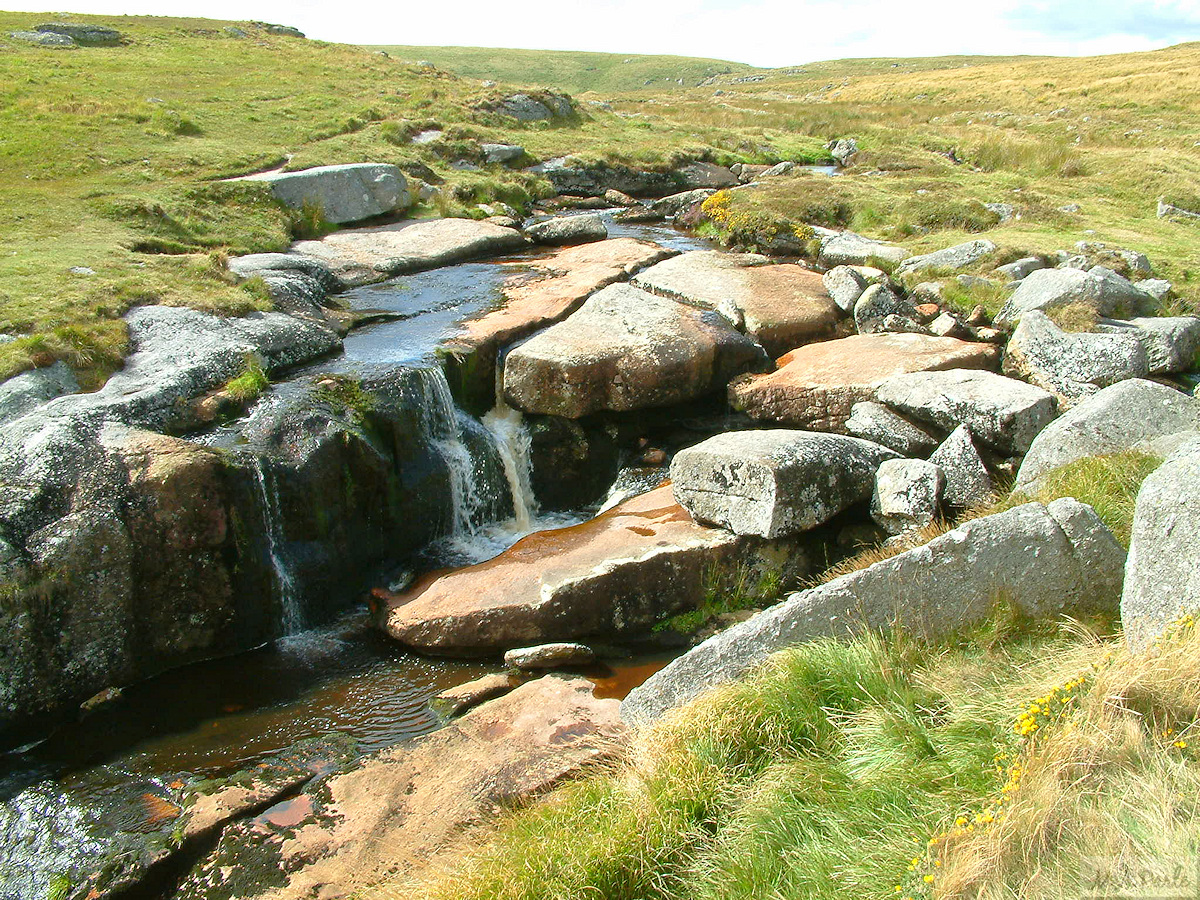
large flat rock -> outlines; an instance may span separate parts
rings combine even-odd
[[[640,629],[703,598],[706,570],[732,560],[743,544],[728,531],[698,525],[674,499],[668,485],[627,501],[583,525],[531,535],[489,562],[424,579],[402,594],[378,594],[377,622],[392,637],[423,652],[484,653],[536,643],[613,634]]]
[[[858,502],[870,500],[879,463],[899,456],[894,451],[859,438],[804,431],[773,429],[723,433],[677,453],[670,468],[674,497],[699,521],[721,526],[737,533],[771,538],[811,529]]]
[[[242,180],[266,182],[275,197],[289,207],[299,209],[306,205],[319,207],[326,221],[335,224],[352,223],[406,209],[412,202],[405,178],[397,166],[388,164],[362,163],[318,167],[294,172],[275,172],[249,176]]]
[[[759,344],[736,330],[721,314],[696,308],[625,285],[611,285],[589,298],[578,311],[507,354],[504,370],[504,393],[510,404],[525,411],[577,418],[599,411],[621,411],[666,406],[697,398],[722,388],[735,376],[765,367],[768,358]]]
[[[181,900],[215,900],[219,898],[268,898],[286,900],[353,895],[386,879],[413,873],[452,847],[468,828],[493,821],[505,811],[527,802],[588,767],[617,758],[626,738],[617,700],[594,698],[589,680],[548,676],[528,683],[426,736],[364,759],[347,772],[324,778],[293,799],[275,805],[257,817],[226,828],[217,846],[184,880],[176,895]]]
[[[825,287],[820,275],[795,264],[773,264],[764,256],[713,251],[692,251],[660,263],[638,274],[633,281],[634,285],[657,294],[718,311],[739,328],[759,341],[770,355],[776,356],[807,343],[832,336],[841,312]]]
[[[886,333],[856,336],[804,346],[779,358],[777,372],[737,380],[730,388],[731,402],[754,418],[817,431],[842,431],[855,403],[873,399],[875,387],[889,377],[906,373],[956,368],[993,368],[999,363],[999,351],[991,345],[925,335]]]
[[[455,372],[447,374],[469,395],[479,394],[489,408],[494,401],[496,358],[503,348],[565,318],[579,307],[587,297],[604,287],[623,280],[640,269],[670,257],[672,252],[651,243],[629,238],[617,238],[563,249],[531,262],[532,276],[517,275],[502,287],[503,304],[478,318],[466,322],[457,336],[447,343],[446,348],[454,361],[451,365]]]
[[[516,230],[487,222],[455,218],[443,218],[434,220],[396,223],[387,225],[338,231],[318,240],[299,241],[292,246],[292,252],[325,261],[345,286],[352,286],[375,282],[391,276],[430,269],[488,255],[505,253],[525,246],[525,238]]]
[[[947,635],[986,618],[998,602],[1011,602],[1025,615],[1040,618],[1115,609],[1120,595],[1125,552],[1091,508],[1068,497],[1045,506],[1035,502],[968,522],[922,546],[802,592],[713,637],[677,659],[629,694],[622,706],[622,717],[629,723],[642,726],[718,685],[741,677],[775,652],[810,639],[900,628],[924,638]]]

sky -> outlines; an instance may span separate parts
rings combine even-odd
[[[1153,49],[1200,38],[1200,0],[1007,0],[1001,3],[972,3],[968,0],[605,0],[571,4],[556,0],[522,0],[514,4],[484,0],[454,0],[444,8],[440,3],[357,0],[205,0],[68,0],[74,13],[194,16],[237,20],[250,19],[294,25],[313,38],[347,43],[449,45],[600,51],[709,57],[772,67],[837,58],[978,54],[1091,55]],[[45,11],[46,1],[0,0],[6,10]]]

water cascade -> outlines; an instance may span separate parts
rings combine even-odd
[[[299,599],[291,566],[284,552],[283,518],[276,475],[271,471],[269,461],[257,454],[247,454],[249,465],[259,497],[265,531],[268,553],[274,576],[280,604],[283,631],[285,635],[294,634],[304,629],[305,619],[303,607]]]
[[[527,534],[532,528],[537,509],[536,499],[533,495],[531,457],[532,443],[521,412],[501,402],[483,417],[482,424],[492,436],[501,459],[513,498],[515,530]]]

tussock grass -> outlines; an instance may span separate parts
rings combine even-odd
[[[624,765],[570,785],[491,832],[473,834],[473,844],[419,879],[381,886],[367,896],[429,898],[629,898],[816,898],[921,896],[953,897],[1078,896],[1080,858],[1096,854],[1129,863],[1194,850],[1200,767],[1189,751],[1200,707],[1200,637],[1186,627],[1148,656],[1131,657],[1118,639],[1074,625],[1037,628],[1000,617],[974,634],[938,648],[868,636],[845,644],[821,639],[777,655],[748,680],[713,691],[639,735]]]

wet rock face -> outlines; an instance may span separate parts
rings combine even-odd
[[[480,654],[541,642],[636,632],[673,613],[698,604],[713,573],[731,572],[740,564],[786,567],[791,575],[808,566],[806,553],[796,548],[784,563],[759,542],[739,538],[724,530],[698,526],[674,500],[667,486],[633,498],[583,525],[532,535],[491,561],[444,575],[427,577],[402,594],[377,594],[376,621],[389,635],[418,650],[447,654]]]
[[[622,411],[667,406],[720,390],[733,376],[763,367],[768,360],[761,346],[738,331],[718,313],[697,310],[625,285],[612,285],[593,296],[567,320],[543,332],[507,354],[504,373],[504,389],[508,403],[525,411],[579,418],[598,411]]]
[[[280,567],[285,569],[295,607],[315,621],[338,609],[368,585],[376,566],[448,532],[452,525],[448,464],[431,446],[425,377],[413,370],[400,370],[347,392],[318,388],[258,419],[240,453],[229,453],[124,425],[67,417],[26,422],[10,436],[39,451],[27,459],[14,457],[11,443],[2,458],[9,481],[0,499],[5,537],[5,588],[12,595],[0,612],[0,743],[14,744],[34,730],[70,717],[79,703],[107,687],[126,684],[196,659],[247,649],[277,636],[287,619]],[[481,478],[503,483],[500,461],[480,437],[475,451]],[[499,518],[512,510],[507,494],[496,494],[484,514]]]
[[[437,732],[365,759],[346,772],[323,779],[297,797],[269,809],[254,818],[226,828],[216,848],[184,880],[177,895],[182,900],[244,900],[268,896],[276,900],[317,896],[323,887],[336,883],[340,891],[355,892],[389,877],[415,872],[438,857],[466,827],[489,821],[502,812],[538,796],[589,765],[616,758],[626,740],[617,701],[595,699],[590,681],[548,676],[519,687],[501,699],[486,703]]]

